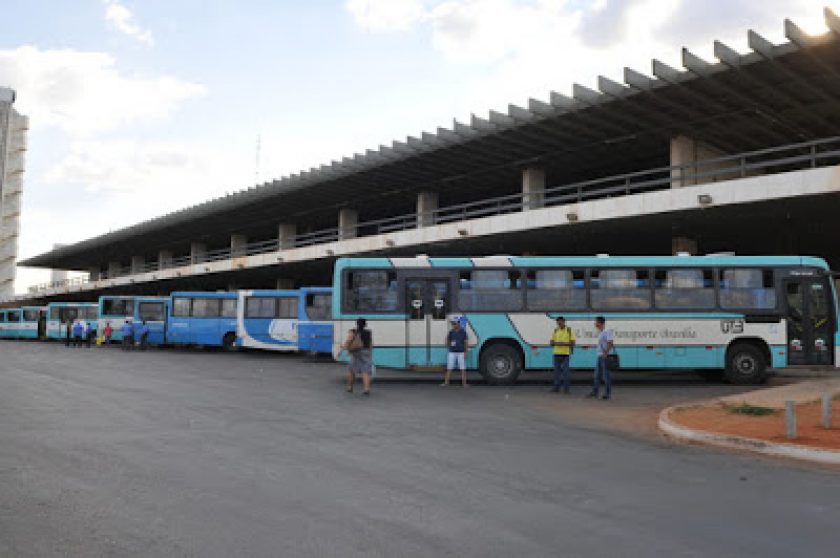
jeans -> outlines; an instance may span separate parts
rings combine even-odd
[[[555,388],[559,388],[562,384],[564,391],[568,391],[570,384],[570,355],[559,355],[555,354],[553,357],[553,364],[554,368],[553,377],[553,383]]]
[[[599,356],[597,359],[594,375],[594,379],[592,391],[593,394],[597,395],[599,390],[600,385],[603,381],[605,388],[605,395],[610,397],[611,391],[611,385],[610,372],[607,366],[607,358],[604,356]]]
[[[456,367],[462,371],[466,369],[465,362],[465,352],[449,352],[447,360],[447,370],[454,370]]]

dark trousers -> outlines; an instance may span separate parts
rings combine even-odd
[[[81,348],[83,343],[83,337],[80,335],[74,335],[73,342],[73,346]]]
[[[570,355],[559,355],[555,354],[553,357],[553,364],[554,368],[553,375],[553,381],[554,387],[558,389],[562,386],[564,391],[568,392],[570,387]]]
[[[599,356],[596,363],[592,392],[593,394],[597,395],[601,384],[603,382],[605,389],[604,394],[609,397],[611,393],[611,381],[609,368],[607,366],[607,358],[603,356]]]
[[[122,345],[122,349],[125,350],[133,350],[134,343],[134,339],[133,335],[125,335],[123,336]]]
[[[140,339],[140,350],[144,351],[146,350],[148,345],[147,343],[148,333],[142,333]]]

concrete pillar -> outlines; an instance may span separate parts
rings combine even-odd
[[[247,236],[243,234],[232,234],[230,240],[230,244],[231,254],[234,256],[238,256],[245,255],[246,251],[246,246],[248,242]]]
[[[168,250],[160,250],[158,254],[158,269],[164,269],[172,266],[173,260],[173,253]]]
[[[686,237],[680,237],[672,237],[672,254],[675,255],[681,252],[685,252],[691,255],[697,255],[698,251],[698,245],[697,240]]]
[[[339,239],[344,239],[355,238],[357,235],[358,211],[348,208],[342,208],[339,213],[339,222],[338,226],[339,230]]]
[[[62,283],[68,279],[68,271],[59,269],[50,269],[50,283],[55,284]],[[96,277],[98,277],[98,268],[96,268]]]
[[[670,163],[671,167],[682,166],[684,168],[676,168],[671,170],[672,188],[676,188],[736,178],[739,173],[735,171],[718,175],[707,175],[698,178],[694,175],[712,173],[719,170],[738,166],[735,161],[727,161],[698,165],[703,161],[724,157],[725,153],[687,136],[677,136],[670,141]]]
[[[120,262],[116,261],[112,261],[108,263],[108,269],[107,273],[109,278],[115,277],[119,275],[122,267]]]
[[[190,250],[191,260],[192,264],[199,263],[203,259],[207,251],[206,244],[199,242],[192,242]]]
[[[145,258],[142,256],[132,256],[131,261],[131,274],[136,274],[144,272],[145,262]]]
[[[434,225],[434,211],[438,209],[439,205],[439,196],[437,192],[431,191],[423,191],[417,194],[417,204],[416,208],[417,216],[417,227],[424,227]]]
[[[540,208],[544,206],[544,192],[546,185],[546,177],[544,169],[535,167],[524,169],[522,180],[522,188],[524,207],[527,210]]]
[[[282,223],[278,225],[278,245],[281,250],[292,248],[295,246],[295,238],[297,234],[297,227],[295,223]]]
[[[290,278],[277,278],[276,281],[275,287],[277,290],[290,289],[294,289],[294,280]]]

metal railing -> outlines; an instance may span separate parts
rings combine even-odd
[[[328,243],[351,238],[377,235],[533,209],[647,192],[765,174],[840,164],[840,136],[815,140],[698,161],[687,164],[663,167],[578,182],[549,188],[531,193],[517,193],[443,207],[424,213],[409,213],[387,218],[362,222],[350,227],[335,227],[300,234],[282,241],[275,239],[250,243],[236,249],[224,248],[158,262],[151,262],[134,268],[128,267],[99,273],[99,279],[110,279],[181,267]],[[43,284],[29,288],[32,295],[46,290],[85,284],[85,278],[75,278],[64,282]]]

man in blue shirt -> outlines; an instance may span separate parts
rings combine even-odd
[[[133,349],[134,341],[134,331],[133,326],[131,320],[126,320],[121,329],[122,337],[123,335],[122,344],[122,349],[127,351]]]
[[[597,398],[600,385],[603,382],[605,389],[602,399],[607,400],[611,398],[611,381],[609,369],[607,365],[607,357],[614,348],[614,336],[612,331],[605,328],[605,318],[600,316],[595,319],[595,327],[599,333],[597,343],[597,358],[594,376],[593,388],[588,397]]]
[[[147,347],[147,341],[149,330],[145,320],[140,323],[135,325],[135,336],[138,340],[140,347],[140,351],[145,351]]]
[[[85,329],[81,321],[75,321],[72,328],[73,336],[73,345],[81,348],[83,339],[84,329]]]
[[[440,386],[448,386],[450,382],[451,371],[457,366],[461,369],[462,384],[465,388],[468,386],[466,372],[465,360],[468,349],[468,343],[467,334],[464,328],[462,328],[460,319],[456,317],[451,320],[452,328],[448,333],[446,343],[448,349],[447,368],[445,375],[444,381]]]

